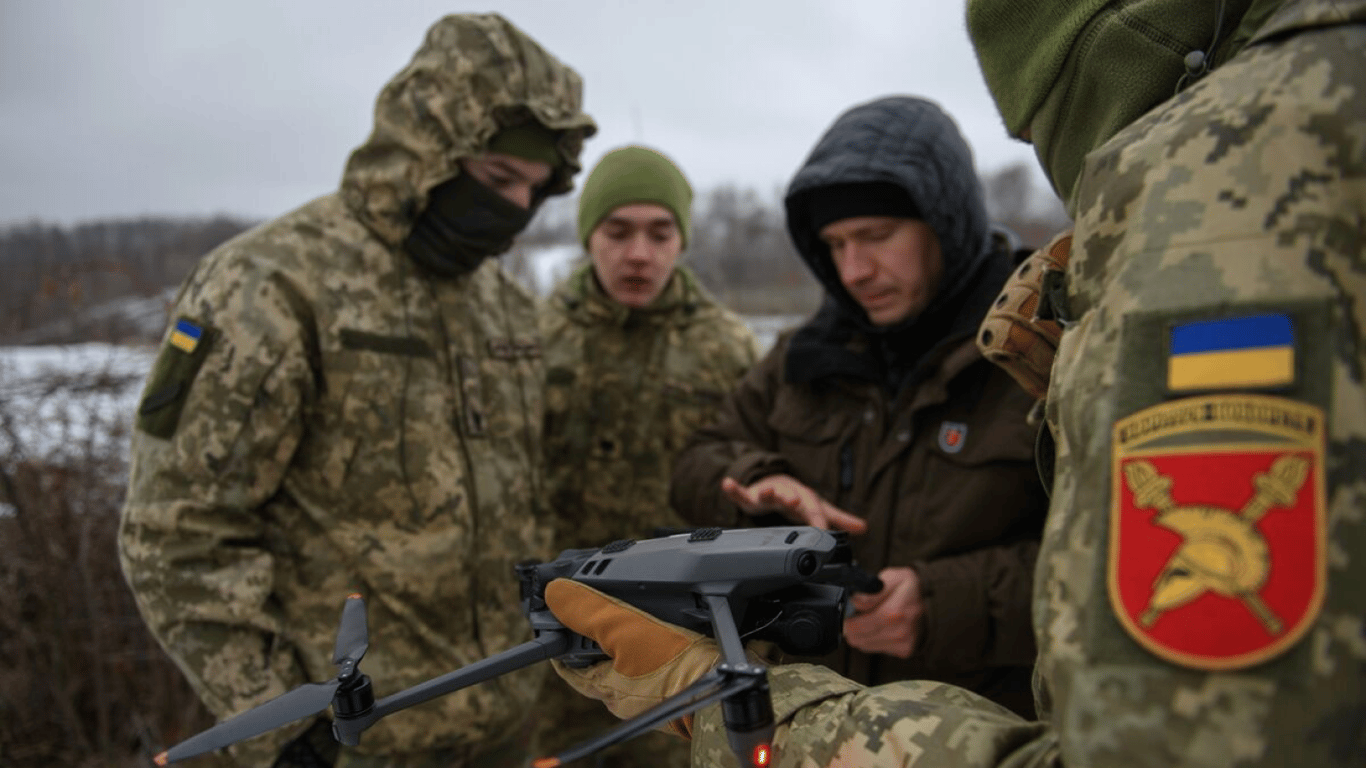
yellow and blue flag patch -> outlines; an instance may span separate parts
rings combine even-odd
[[[169,338],[169,343],[187,353],[193,353],[199,344],[203,334],[203,329],[186,319],[179,319],[171,331]]]
[[[1177,325],[1171,329],[1168,362],[1168,390],[1175,392],[1226,389],[1261,389],[1293,385],[1295,380],[1295,332],[1293,319],[1288,314],[1272,313],[1251,316],[1194,322]]]

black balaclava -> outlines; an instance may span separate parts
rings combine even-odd
[[[427,206],[414,222],[404,248],[418,262],[441,275],[458,276],[472,272],[487,258],[503,253],[510,248],[514,238],[527,226],[544,196],[544,189],[536,193],[529,208],[524,209],[479,182],[467,173],[463,172],[454,178],[436,186],[429,192]],[[489,140],[487,151],[547,164],[554,168],[562,162],[558,147],[560,133],[533,121],[502,129]]]
[[[437,273],[446,276],[459,276],[473,271],[487,258],[503,253],[510,248],[514,237],[527,226],[535,210],[535,204],[525,210],[479,182],[466,172],[430,190],[428,205],[416,220],[404,246],[407,253],[417,262]]]

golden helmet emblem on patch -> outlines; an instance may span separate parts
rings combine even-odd
[[[1149,604],[1138,619],[1145,626],[1151,626],[1163,612],[1183,605],[1209,591],[1242,602],[1272,635],[1281,633],[1284,623],[1266,606],[1259,594],[1266,581],[1271,565],[1268,544],[1254,524],[1272,509],[1293,504],[1309,472],[1310,462],[1299,456],[1283,456],[1267,471],[1252,478],[1256,493],[1240,512],[1207,505],[1176,505],[1170,495],[1172,480],[1160,474],[1152,464],[1141,460],[1125,466],[1124,475],[1138,507],[1158,510],[1152,523],[1172,530],[1184,538],[1183,542],[1155,579]]]

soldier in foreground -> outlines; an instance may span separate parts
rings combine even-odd
[[[777,521],[848,530],[855,560],[882,579],[885,590],[854,598],[858,614],[844,624],[845,645],[822,661],[849,678],[870,685],[924,677],[966,687],[1029,717],[1034,711],[1031,676],[1036,651],[1029,618],[1032,576],[1048,503],[1032,457],[1039,425],[1027,423],[1033,402],[1004,371],[982,358],[973,336],[1014,265],[1009,239],[991,226],[969,147],[952,119],[931,101],[895,95],[855,106],[839,116],[816,144],[789,184],[785,200],[787,228],[798,253],[824,289],[824,301],[815,316],[780,340],[726,397],[721,419],[695,434],[675,464],[671,498],[676,509],[696,525],[732,526]]]
[[[1034,594],[1041,720],[1025,722],[956,687],[913,681],[867,689],[813,666],[778,667],[770,670],[778,727],[777,765],[942,766],[1359,766],[1366,763],[1366,426],[1366,228],[1366,2],[1311,0],[1185,4],[1151,1],[1078,7],[1071,3],[970,0],[967,19],[984,71],[1010,133],[1030,140],[1076,221],[1064,282],[1051,313],[1066,324],[1047,391],[1047,422],[1057,445],[1057,468]],[[610,665],[561,672],[604,698],[630,691],[641,707],[671,670],[686,668],[687,658],[656,658],[618,629],[619,664],[651,673],[623,679]],[[691,722],[695,766],[729,763],[718,707]],[[570,627],[594,637],[622,613],[604,610],[590,617],[572,600],[551,605]],[[650,637],[646,621],[626,622]]]
[[[757,341],[743,321],[716,301],[679,260],[690,237],[692,189],[681,171],[665,156],[646,147],[630,146],[607,153],[585,180],[579,202],[578,235],[590,259],[557,287],[539,314],[547,371],[545,441],[550,505],[556,517],[558,548],[598,547],[615,539],[649,537],[655,529],[687,525],[667,504],[673,457],[695,429],[713,420],[724,396],[757,358]],[[538,711],[541,748],[552,753],[606,729],[613,721],[603,709],[553,680]],[[687,745],[658,733],[612,748],[597,759],[606,765],[687,765]]]
[[[332,653],[341,599],[351,591],[368,596],[372,645],[364,663],[382,697],[515,644],[529,635],[511,572],[516,561],[549,554],[551,521],[544,506],[540,442],[543,375],[532,299],[489,258],[503,252],[546,196],[569,191],[583,140],[596,129],[582,110],[580,77],[499,15],[447,16],[432,26],[412,61],[385,86],[377,100],[373,133],[348,160],[339,189],[229,242],[204,258],[177,296],[173,325],[145,389],[133,440],[131,481],[120,532],[121,561],[144,618],[212,712],[226,718],[308,682],[333,678]],[[239,765],[392,768],[521,765],[529,756],[528,717],[543,679],[527,670],[408,710],[373,727],[358,748],[337,753],[325,719],[268,734],[231,750]]]

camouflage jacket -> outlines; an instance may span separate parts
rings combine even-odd
[[[725,396],[757,358],[757,342],[745,323],[705,292],[689,269],[679,266],[663,293],[645,309],[631,309],[606,297],[592,276],[591,265],[583,265],[558,287],[539,315],[547,371],[545,445],[551,505],[560,522],[558,547],[599,546],[614,539],[648,537],[655,527],[686,525],[669,507],[669,484],[674,456],[694,430],[712,420]]]
[[[328,195],[238,237],[206,256],[180,290],[171,331],[147,384],[132,445],[132,473],[120,534],[122,564],[147,622],[214,713],[224,718],[306,682],[335,677],[331,656],[344,598],[357,590],[368,599],[370,643],[363,665],[379,698],[475,661],[529,638],[512,566],[524,558],[549,555],[550,522],[542,505],[540,438],[543,376],[532,298],[504,275],[494,259],[462,278],[440,278],[422,271],[399,247],[428,190],[458,173],[457,159],[477,153],[504,121],[534,118],[566,132],[564,174],[574,171],[579,144],[593,124],[580,110],[579,78],[499,16],[447,17],[434,25],[414,59],[379,95],[374,133],[351,157],[339,194]],[[539,668],[499,679],[385,718],[364,734],[360,751],[387,754],[443,749],[465,756],[514,736],[541,683]],[[238,748],[241,763],[266,766],[291,729],[282,729]],[[567,189],[567,174],[551,183]]]
[[[864,689],[813,667],[774,669],[774,704],[781,719],[776,765],[943,766],[1360,766],[1366,759],[1366,406],[1366,68],[1366,1],[1293,0],[1284,4],[1237,55],[1088,154],[1079,183],[1066,309],[1072,320],[1059,348],[1047,403],[1059,463],[1037,572],[1034,609],[1042,722],[1025,723],[956,688],[917,682]],[[695,722],[694,765],[729,765],[718,708],[708,708]],[[1220,346],[1261,328],[1253,358]],[[1232,355],[1203,368],[1177,358],[1193,353]],[[1238,376],[1260,367],[1261,380]]]

